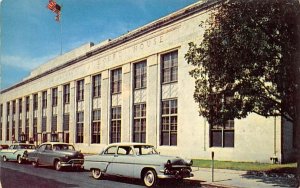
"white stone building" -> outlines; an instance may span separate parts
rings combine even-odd
[[[198,107],[193,98],[194,86],[194,81],[187,72],[193,68],[185,62],[184,56],[188,49],[188,42],[201,42],[204,31],[199,27],[200,23],[208,18],[209,12],[214,3],[209,2],[203,3],[197,3],[155,21],[115,39],[105,41],[98,44],[88,43],[46,63],[31,72],[30,76],[19,83],[1,91],[0,102],[1,117],[0,138],[2,144],[9,144],[16,140],[33,141],[37,144],[47,141],[56,140],[73,143],[77,149],[90,153],[97,153],[106,145],[113,142],[145,142],[155,145],[162,154],[179,155],[185,157],[209,159],[213,150],[216,160],[271,162],[270,158],[275,157],[281,162],[289,160],[293,157],[293,137],[292,126],[284,122],[281,117],[271,118],[266,118],[253,114],[242,120],[232,120],[225,125],[217,128],[209,125],[206,120],[198,115]]]

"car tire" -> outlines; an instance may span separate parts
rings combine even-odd
[[[23,160],[20,155],[17,157],[17,162],[20,164],[24,163],[23,162]]]
[[[34,168],[37,168],[39,165],[38,161],[33,161],[32,164]]]
[[[91,170],[93,178],[98,180],[102,178],[103,176],[103,174],[101,170],[99,169],[92,169],[92,172]]]
[[[144,185],[147,187],[152,187],[156,186],[157,182],[157,175],[155,171],[151,169],[148,170],[144,173],[142,178],[143,178]]]
[[[2,158],[3,162],[7,162],[8,160],[6,156],[3,156]]]
[[[56,160],[58,161],[55,161],[54,166],[55,170],[60,171],[62,170],[62,165],[60,160]]]

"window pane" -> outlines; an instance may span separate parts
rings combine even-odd
[[[224,131],[224,147],[234,147],[234,131]]]
[[[220,131],[213,130],[212,132],[211,130],[211,146],[214,147],[222,147],[222,133],[221,129]]]

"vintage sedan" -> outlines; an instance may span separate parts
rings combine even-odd
[[[92,172],[93,178],[97,179],[101,179],[102,176],[106,174],[133,178],[141,178],[147,187],[152,187],[156,185],[158,179],[168,179],[172,178],[181,180],[184,178],[192,177],[191,168],[192,162],[191,160],[187,161],[179,157],[165,156],[159,154],[152,145],[143,144],[135,143],[116,143],[107,146],[100,154],[95,155],[85,156],[84,163],[84,169]]]
[[[11,145],[6,149],[2,149],[0,152],[0,156],[4,162],[9,161],[7,160],[16,161],[20,164],[26,161],[27,161],[27,157],[29,153],[34,151],[35,149],[35,145],[33,144],[17,143],[15,143]]]
[[[62,170],[65,167],[70,167],[78,169],[81,169],[84,161],[84,156],[80,151],[76,151],[73,145],[67,143],[57,142],[47,142],[42,144],[36,149],[36,150],[28,155],[28,160],[33,163],[31,164],[35,167],[39,167],[37,166],[42,165],[52,166],[58,171]]]

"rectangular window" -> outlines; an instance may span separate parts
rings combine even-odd
[[[26,119],[25,122],[25,140],[29,141],[29,119]]]
[[[170,100],[162,101],[162,107],[161,112],[162,110],[161,125],[161,145],[165,145],[170,146],[177,145],[177,99],[172,99]]]
[[[12,114],[16,114],[16,102],[15,99],[12,103]]]
[[[10,102],[7,102],[7,117],[9,117],[10,113]],[[9,121],[9,120],[8,119],[8,121]]]
[[[53,107],[57,106],[58,98],[58,89],[57,88],[53,88],[52,91],[52,105]]]
[[[111,79],[111,92],[112,94],[121,93],[122,79],[122,70],[120,67],[119,69],[113,70],[112,70],[111,74],[112,72]]]
[[[101,95],[101,75],[95,75],[94,77],[93,75],[92,82],[92,92],[93,92],[92,96],[93,98],[100,97]]]
[[[234,147],[234,120],[228,119],[230,120],[226,120],[223,124],[218,124],[210,125],[210,147]],[[220,110],[222,107],[223,102],[221,102],[219,98],[216,97],[214,98],[218,100],[211,101],[217,104],[215,105],[218,106],[215,110]],[[226,96],[223,101],[226,103],[226,102],[231,100],[231,98],[230,96]]]
[[[210,135],[210,143],[211,147],[234,147],[234,120],[227,120],[225,124],[223,125],[211,125],[210,128],[211,128]]]
[[[0,141],[2,141],[2,131],[3,123],[2,125],[3,117],[3,104],[0,104]]]
[[[174,82],[178,80],[178,53],[179,52],[175,51],[163,55],[162,58],[162,83],[167,83]]]
[[[93,111],[92,120],[92,143],[100,143],[100,138],[101,134],[100,136],[101,130],[101,110],[99,109]]]
[[[19,124],[18,133],[18,137],[17,137],[19,140],[20,142],[21,138],[22,137],[20,137],[22,133],[22,120],[19,120]]]
[[[9,141],[9,121],[7,121],[7,125],[6,134],[6,141]]]
[[[83,143],[83,129],[84,125],[83,127],[84,123],[84,112],[77,112],[77,119],[76,134],[76,143]]]
[[[81,101],[84,100],[84,80],[81,80],[77,81],[77,101]]]
[[[37,132],[37,118],[34,118],[33,121],[33,137],[34,141],[37,141],[38,137]]]
[[[19,99],[19,113],[22,113],[22,99]]]
[[[47,123],[47,119],[44,115],[44,117],[42,117],[42,132],[46,132]]]
[[[146,143],[146,104],[135,104],[134,107],[134,119],[133,136],[133,142]]]
[[[15,140],[15,126],[16,128],[15,124],[16,124],[14,119],[12,122],[12,140]]]
[[[33,110],[37,110],[38,108],[38,94],[34,94],[33,97]]]
[[[121,108],[120,106],[118,107],[112,107],[111,112],[111,128],[110,143],[114,143],[122,141],[121,140]]]
[[[63,86],[63,98],[64,104],[69,104],[70,102],[70,84],[67,84]]]
[[[69,131],[69,114],[64,114],[63,117],[63,130],[65,131]]]
[[[43,109],[47,108],[47,91],[43,91],[45,92],[42,92],[42,108],[45,108]]]
[[[145,88],[147,83],[147,65],[146,61],[145,61],[138,63],[134,64],[134,89],[136,89]]]
[[[57,130],[57,116],[52,116],[52,123],[51,130],[52,132],[56,132]]]

